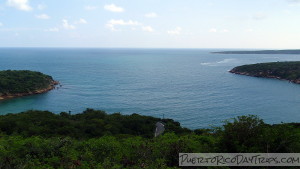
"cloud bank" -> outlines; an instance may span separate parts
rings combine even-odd
[[[182,28],[181,27],[177,27],[173,30],[171,30],[167,31],[168,34],[173,35],[180,35],[181,33]]]
[[[15,8],[19,10],[26,11],[31,11],[32,9],[32,8],[29,4],[28,0],[7,0],[7,5]]]
[[[114,4],[108,4],[110,5],[106,5],[105,4],[104,9],[112,12],[124,12],[124,9],[121,7],[117,6]]]

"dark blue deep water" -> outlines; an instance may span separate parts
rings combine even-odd
[[[223,120],[241,115],[252,114],[257,115],[269,123],[292,122],[300,122],[300,85],[293,84],[286,81],[250,77],[231,74],[227,71],[239,65],[263,62],[300,60],[300,55],[237,55],[211,54],[212,51],[219,51],[220,49],[211,50],[197,49],[74,49],[10,48],[0,48],[0,70],[14,69],[39,71],[51,75],[55,79],[61,82],[62,87],[44,94],[0,101],[0,114],[15,113],[32,109],[47,110],[57,113],[70,110],[74,113],[79,113],[88,108],[101,109],[109,113],[118,112],[125,114],[135,113],[160,117],[171,118],[177,120],[184,126],[192,129],[213,126],[220,126]]]

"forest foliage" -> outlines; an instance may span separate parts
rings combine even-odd
[[[171,119],[163,119],[135,114],[127,115],[122,115],[119,113],[108,114],[103,111],[90,109],[86,109],[83,113],[71,115],[70,113],[62,112],[59,114],[55,114],[48,111],[36,111],[32,110],[16,114],[9,114],[0,116],[0,131],[7,135],[19,135],[25,137],[36,136],[49,137],[60,136],[58,137],[66,136],[78,139],[82,139],[98,137],[106,135],[132,135],[150,138],[154,136],[154,124],[160,121],[164,123],[168,131],[178,134],[189,133],[192,131],[181,127],[179,123]]]
[[[178,153],[186,152],[191,153],[206,153],[211,152],[234,153],[291,153],[300,152],[300,124],[285,124],[269,125],[256,116],[251,115],[238,117],[225,121],[223,126],[207,129],[203,129],[191,130],[181,127],[179,123],[169,119],[163,119],[135,114],[129,115],[123,115],[119,113],[109,114],[98,110],[88,109],[82,113],[73,115],[64,112],[59,114],[54,114],[47,111],[29,111],[16,114],[9,114],[0,116],[0,168],[178,168]],[[165,124],[166,130],[164,134],[154,138],[155,123],[159,121]]]
[[[37,90],[48,88],[51,83],[52,81],[53,83],[53,78],[40,72],[25,70],[7,70],[3,71],[0,71],[0,96],[3,95],[15,94],[22,93],[26,93],[33,92]]]
[[[262,77],[270,77],[283,79],[292,81],[299,80],[300,80],[300,61],[292,61],[288,62],[278,62],[262,63],[239,66],[234,68],[229,72],[238,73],[244,73],[251,76]]]

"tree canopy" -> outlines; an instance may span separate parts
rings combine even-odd
[[[291,62],[278,62],[262,63],[239,66],[234,68],[229,72],[240,74],[241,74],[258,77],[263,77],[276,78],[288,80],[298,83],[298,80],[300,83],[300,61],[295,61]]]
[[[6,70],[4,71],[0,71],[0,96],[2,95],[6,95],[22,93],[28,93],[47,88],[51,85],[54,81],[52,77],[48,75],[46,75],[40,72],[25,70]]]
[[[104,135],[114,135],[123,134],[139,136],[149,138],[154,136],[155,124],[157,122],[163,122],[167,128],[167,132],[173,132],[177,134],[188,133],[192,131],[181,127],[179,123],[171,119],[162,119],[149,116],[144,116],[136,114],[128,115],[121,115],[120,113],[108,114],[103,111],[90,109],[86,109],[83,113],[71,115],[71,114],[64,112],[59,114],[55,114],[48,111],[38,111],[32,110],[16,114],[9,114],[0,116],[0,131],[2,131],[8,135],[15,134],[20,135],[25,137],[36,136],[50,137],[57,136],[67,136],[75,138],[89,138],[100,137]]]
[[[163,169],[168,168],[178,168],[179,153],[253,153],[295,153],[300,152],[300,124],[280,124],[272,125],[264,123],[259,117],[251,115],[245,116],[240,116],[226,121],[222,126],[211,129],[203,129],[191,130],[181,127],[179,123],[169,119],[163,119],[135,114],[129,115],[123,115],[119,113],[109,114],[99,110],[87,109],[83,113],[71,115],[71,114],[64,112],[56,114],[46,111],[35,111],[33,110],[16,114],[0,115],[0,168],[102,168],[150,168],[159,168]],[[158,120],[165,124],[166,129],[165,133],[157,137],[154,137],[155,124]],[[294,167],[284,167],[292,169]],[[212,168],[210,167],[200,167],[203,168]]]

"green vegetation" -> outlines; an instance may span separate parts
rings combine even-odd
[[[193,131],[180,127],[180,124],[170,119],[162,119],[134,114],[132,115],[122,115],[119,113],[109,115],[102,111],[88,109],[80,114],[71,115],[67,113],[54,114],[46,111],[29,111],[17,114],[9,114],[0,116],[0,168],[138,168],[178,168],[178,153],[183,152],[197,153],[212,152],[249,152],[257,153],[262,152],[283,153],[300,152],[300,124],[284,124],[272,125],[266,124],[256,116],[242,116],[225,122],[222,127],[211,129],[198,129]],[[164,134],[158,137],[154,138],[155,122],[160,121],[166,124],[166,130]]]
[[[38,90],[48,89],[52,87],[50,86],[56,83],[52,78],[52,77],[39,72],[24,70],[7,70],[5,71],[0,71],[0,96],[6,96],[20,94],[34,93],[39,92]]]
[[[266,50],[250,51],[225,51],[217,52],[213,52],[211,53],[227,54],[300,54],[300,50],[296,49],[292,50]]]
[[[47,111],[29,111],[16,114],[8,114],[0,117],[0,131],[7,135],[16,134],[25,137],[35,136],[52,137],[57,136],[64,137],[66,136],[81,139],[100,137],[104,135],[116,135],[120,134],[127,135],[134,135],[149,138],[153,137],[154,133],[153,125],[158,121],[162,121],[167,127],[167,131],[173,132],[177,134],[189,133],[192,130],[180,127],[180,123],[175,122],[171,119],[162,119],[146,116],[142,116],[137,114],[127,115],[121,115],[120,113],[108,114],[103,111],[100,111],[91,109],[87,109],[81,114],[71,115],[65,112],[58,114],[54,114]]]
[[[292,62],[280,62],[262,63],[247,65],[239,66],[234,68],[229,72],[233,73],[251,76],[260,77],[274,78],[288,80],[295,83],[300,83],[300,61],[294,61]]]

